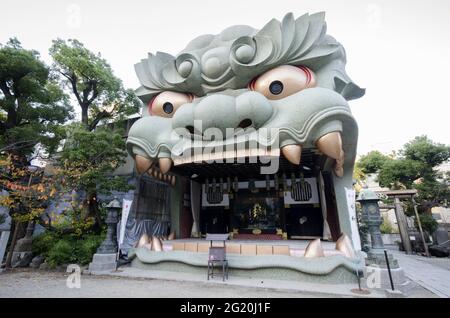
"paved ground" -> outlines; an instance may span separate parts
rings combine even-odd
[[[279,281],[267,281],[253,280],[252,282],[234,278],[225,283],[220,280],[210,281],[198,281],[201,279],[193,276],[190,281],[184,280],[183,277],[174,275],[169,279],[151,278],[160,275],[166,276],[168,272],[149,274],[147,270],[145,275],[131,268],[125,269],[113,274],[123,276],[105,276],[81,275],[81,288],[67,288],[66,283],[69,274],[61,272],[40,271],[27,269],[9,271],[0,273],[0,298],[28,297],[135,297],[164,298],[168,297],[183,298],[207,298],[212,297],[235,298],[245,297],[254,298],[341,297],[360,297],[351,293],[350,289],[357,286],[330,286],[315,284],[297,284],[294,288],[292,282],[285,281],[283,285],[279,285]],[[408,297],[436,297],[433,293],[417,285],[408,293]],[[384,297],[383,293],[372,291],[368,297]],[[131,278],[130,276],[140,276],[143,278]]]
[[[450,298],[450,258],[439,258],[433,257],[429,258],[415,255],[407,255],[402,252],[396,251],[391,251],[398,260],[400,265],[404,270],[407,277],[440,297]]]
[[[66,285],[67,273],[21,270],[15,270],[11,272],[4,272],[0,274],[0,298],[22,297],[135,297],[164,298],[168,297],[185,298],[204,298],[213,297],[236,298],[240,297],[261,298],[283,298],[306,297],[336,297],[333,296],[315,293],[302,293],[295,291],[282,291],[263,288],[200,283],[196,282],[175,281],[154,279],[135,279],[118,277],[81,275],[81,288],[69,289]]]

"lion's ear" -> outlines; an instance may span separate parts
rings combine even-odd
[[[339,77],[335,76],[334,79],[335,87],[335,91],[342,95],[346,100],[350,100],[355,99],[362,97],[365,93],[365,89],[360,87],[352,82],[347,82],[342,79]]]

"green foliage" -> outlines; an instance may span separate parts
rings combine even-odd
[[[83,265],[91,262],[93,256],[105,237],[104,233],[100,234],[86,234],[79,237],[69,234],[62,234],[58,232],[53,232],[47,231],[33,239],[32,246],[33,253],[36,255],[42,255],[50,266],[53,267],[64,264],[75,263]]]
[[[403,156],[408,159],[424,163],[425,165],[423,168],[422,174],[425,174],[429,168],[435,167],[446,161],[450,158],[450,147],[440,143],[436,143],[431,140],[426,136],[418,136],[413,140],[405,145],[402,151]]]
[[[20,42],[14,38],[5,45],[0,45],[0,149],[23,157],[32,153],[35,145],[40,144],[50,153],[55,150],[62,136],[61,124],[71,117],[72,110],[68,98],[51,77],[49,68],[40,60],[39,55],[36,51],[22,48]]]
[[[392,225],[388,219],[387,217],[383,217],[383,221],[381,225],[380,226],[380,232],[383,234],[389,234],[394,233],[394,229]]]
[[[420,170],[422,169],[423,163],[416,161],[408,159],[398,159],[394,160],[390,160],[385,162],[379,172],[378,176],[378,180],[381,186],[390,188],[394,189],[407,188],[411,188],[414,181],[420,178]]]
[[[55,267],[56,265],[67,264],[76,262],[76,256],[75,249],[76,251],[75,242],[73,239],[61,239],[56,242],[50,249],[46,258],[46,262],[48,263],[50,267]]]
[[[96,251],[104,239],[104,235],[86,235],[83,240],[81,240],[77,247],[76,254],[77,258],[77,262],[81,264],[87,264],[92,261],[93,253],[94,255]]]
[[[66,186],[70,189],[85,190],[88,194],[96,192],[109,194],[111,190],[126,191],[130,188],[125,179],[117,176],[112,176],[112,172],[125,162],[126,157],[125,142],[120,132],[116,132],[106,129],[98,129],[94,131],[88,131],[79,125],[74,124],[69,127],[66,142],[58,160],[62,168],[61,173]]]
[[[418,136],[403,146],[399,152],[399,156],[395,158],[383,155],[376,151],[371,152],[365,156],[361,157],[357,165],[364,173],[378,172],[378,180],[381,186],[393,189],[418,189],[418,195],[416,200],[419,204],[419,212],[429,212],[432,207],[450,200],[450,191],[448,185],[448,176],[445,174],[441,174],[436,171],[437,166],[449,160],[450,156],[450,147],[446,145],[434,142],[426,136]]]
[[[367,154],[363,156],[362,155],[356,164],[357,168],[359,169],[365,174],[378,172],[383,166],[386,162],[392,160],[390,157],[385,155],[378,151],[372,151]]]
[[[100,54],[95,54],[87,49],[81,42],[73,39],[66,41],[59,39],[54,41],[49,53],[53,57],[55,71],[59,76],[63,85],[68,88],[77,100],[82,110],[82,123],[88,127],[88,131],[96,128],[100,121],[108,119],[119,120],[126,116],[138,112],[140,104],[133,91],[124,89],[121,80],[114,75],[112,69],[105,59],[102,58]]]
[[[438,228],[438,224],[431,214],[423,213],[419,215],[422,227],[423,230],[430,234],[433,234],[437,229]],[[415,224],[418,229],[418,223],[416,218],[415,220]]]
[[[45,257],[47,257],[50,250],[56,243],[59,239],[59,237],[56,233],[48,231],[46,231],[33,239],[32,244],[32,250],[35,255],[41,255]]]

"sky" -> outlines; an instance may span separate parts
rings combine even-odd
[[[11,37],[16,36],[25,48],[39,51],[44,61],[51,63],[48,51],[53,39],[60,38],[65,39],[76,38],[92,51],[101,53],[127,88],[138,88],[139,83],[134,72],[134,64],[151,52],[162,51],[175,55],[192,39],[203,34],[215,34],[232,25],[244,23],[260,30],[272,17],[281,20],[286,13],[293,12],[296,18],[305,13],[326,11],[327,32],[341,42],[347,51],[347,72],[354,82],[366,89],[366,96],[349,102],[359,127],[358,154],[362,155],[372,150],[377,150],[387,153],[398,149],[416,136],[425,134],[436,142],[450,144],[450,103],[448,98],[450,90],[450,0],[417,1],[408,0],[270,0],[213,1],[201,0],[166,0],[162,1],[142,0],[110,1],[103,0],[41,1],[3,0],[0,15],[0,43],[5,43]]]

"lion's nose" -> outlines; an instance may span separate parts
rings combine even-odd
[[[180,107],[173,117],[173,128],[186,128],[192,133],[204,134],[207,129],[215,128],[221,130],[225,137],[228,129],[244,128],[253,127],[256,129],[260,128],[273,114],[273,108],[268,100],[262,94],[255,92],[248,91],[236,97],[219,93],[208,96],[204,98],[197,103],[187,104]]]

